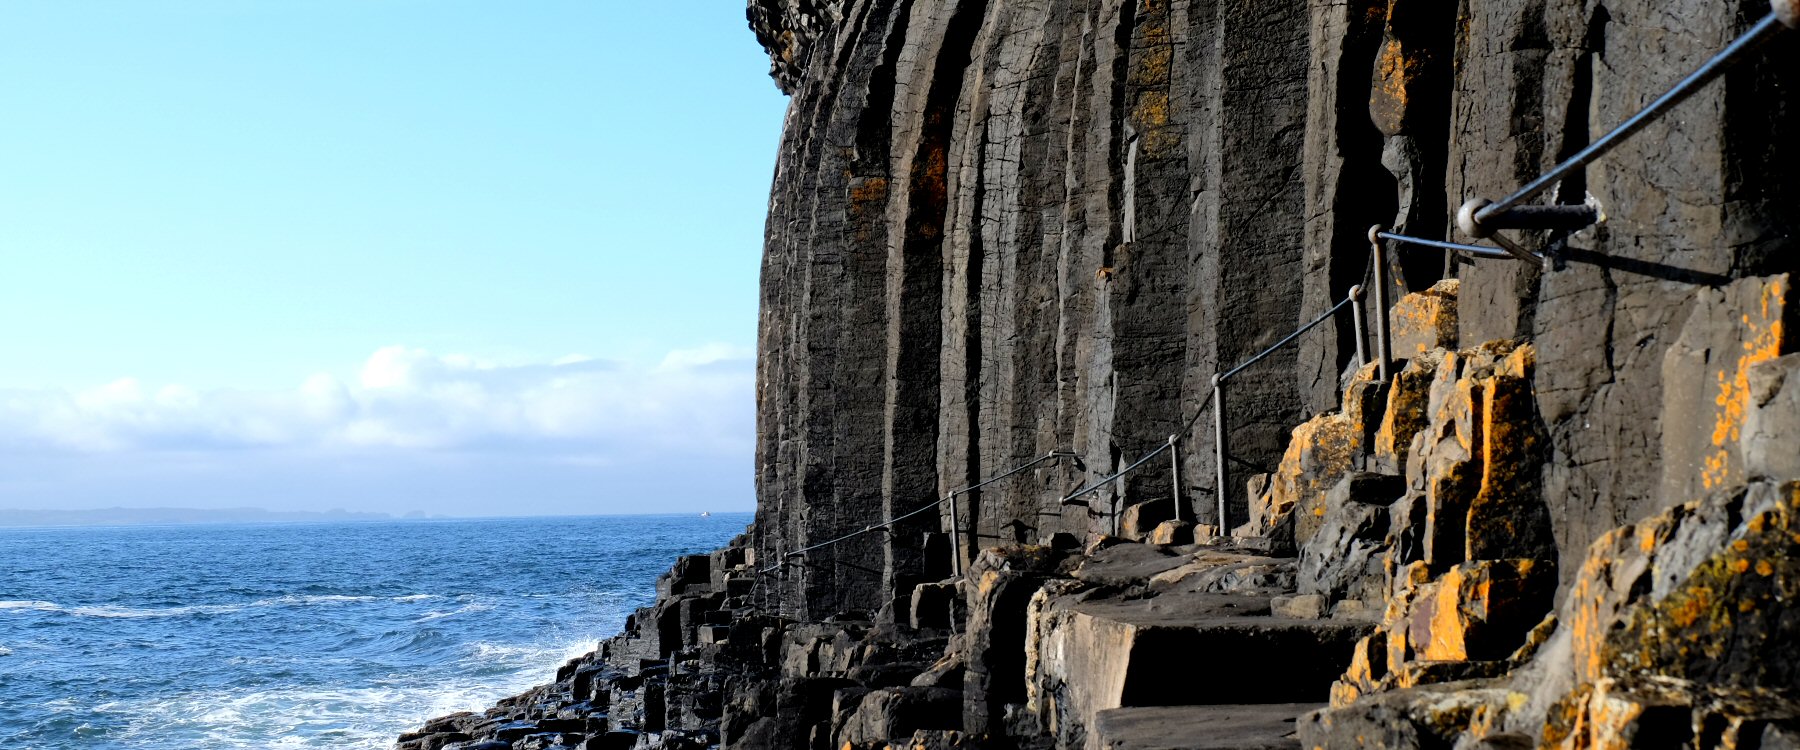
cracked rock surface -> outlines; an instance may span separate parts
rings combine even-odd
[[[401,738],[402,750],[588,748],[1527,748],[1782,748],[1800,744],[1800,570],[1800,294],[1794,291],[1800,176],[1800,47],[1790,32],[1535,201],[1599,206],[1603,221],[1578,231],[1507,231],[1510,240],[1551,257],[1544,265],[1390,245],[1378,295],[1368,227],[1460,242],[1452,215],[1468,198],[1500,198],[1633,113],[1768,11],[1755,0],[1546,0],[1446,3],[1423,0],[749,0],[746,17],[790,102],[771,192],[761,280],[755,523],[727,549],[675,562],[654,605],[547,685],[479,713],[445,717]],[[1319,316],[1361,284],[1363,318],[1391,321],[1392,366],[1360,361],[1352,316],[1339,314],[1233,376],[1214,402],[1213,380]],[[1161,447],[1137,472],[1110,477]]]

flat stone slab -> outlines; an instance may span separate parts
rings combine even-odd
[[[1071,609],[1086,615],[1117,621],[1138,627],[1188,627],[1207,622],[1242,620],[1246,622],[1263,623],[1271,619],[1271,598],[1257,595],[1173,592],[1159,595],[1136,598],[1111,597],[1090,599],[1073,604]]]
[[[1192,555],[1180,554],[1166,548],[1142,543],[1128,542],[1108,547],[1095,553],[1081,564],[1072,574],[1079,580],[1105,585],[1128,585],[1142,583],[1163,572],[1185,565],[1192,560]]]
[[[1297,718],[1324,705],[1308,703],[1142,707],[1115,708],[1099,712],[1093,730],[1101,750],[1292,750],[1302,747],[1295,734]]]
[[[1076,594],[1053,601],[1046,608],[1028,655],[1028,667],[1041,711],[1053,711],[1072,726],[1092,727],[1100,711],[1124,708],[1310,703],[1328,700],[1331,684],[1348,666],[1355,642],[1373,628],[1371,624],[1323,620],[1303,620],[1270,616],[1268,598],[1254,595],[1180,592],[1149,596],[1129,594],[1092,599]]]
[[[1120,678],[1118,702],[1101,707],[1189,705],[1248,702],[1267,703],[1326,700],[1330,684],[1348,665],[1354,644],[1373,628],[1367,623],[1326,620],[1304,620],[1268,616],[1268,601],[1262,597],[1212,594],[1188,594],[1137,599],[1101,599],[1074,603],[1069,627],[1091,628],[1096,637],[1083,639],[1089,647],[1112,652],[1113,656],[1092,655],[1122,668],[1122,673],[1107,669],[1108,679]]]

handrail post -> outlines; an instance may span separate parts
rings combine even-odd
[[[1173,519],[1177,521],[1181,520],[1182,513],[1181,508],[1181,488],[1180,457],[1178,441],[1178,435],[1171,434],[1168,439],[1171,460]]]
[[[1378,371],[1384,384],[1391,379],[1392,356],[1388,301],[1387,262],[1384,242],[1378,235],[1384,230],[1379,224],[1369,230],[1368,236],[1371,244],[1374,282],[1374,303],[1376,319],[1376,331]]]
[[[953,577],[961,578],[962,573],[962,554],[960,548],[960,524],[957,498],[956,493],[951,493],[946,500],[950,507],[950,536]]]
[[[1365,295],[1362,285],[1354,285],[1349,291],[1349,298],[1354,301],[1351,305],[1358,369],[1365,367],[1369,361],[1369,357],[1367,349],[1365,316],[1362,307],[1362,302]]]
[[[1216,492],[1218,502],[1217,535],[1222,537],[1229,533],[1227,504],[1228,486],[1228,470],[1226,462],[1227,448],[1226,442],[1225,415],[1226,410],[1223,391],[1224,381],[1221,375],[1215,374],[1212,381],[1213,387],[1213,406],[1215,413],[1215,452],[1217,487]]]

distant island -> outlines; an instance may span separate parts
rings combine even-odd
[[[393,520],[398,517],[387,513],[350,511],[342,509],[322,511],[273,511],[257,508],[196,509],[189,508],[108,508],[69,510],[30,510],[0,509],[0,527],[83,526],[240,523],[271,523],[337,521],[370,521]],[[427,518],[425,514],[416,511],[403,516],[408,519]]]

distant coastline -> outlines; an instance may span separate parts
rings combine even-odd
[[[33,528],[272,523],[367,522],[431,520],[471,520],[471,517],[435,514],[413,511],[403,514],[351,511],[340,509],[321,511],[277,511],[246,507],[215,509],[180,508],[122,508],[55,510],[0,509],[0,528]],[[725,520],[752,516],[751,511],[714,511],[709,517]],[[600,516],[613,515],[658,515],[689,516],[691,513],[650,513],[646,514],[591,514]]]
[[[324,511],[273,511],[257,508],[196,509],[191,508],[107,508],[71,510],[36,510],[0,509],[0,528],[39,527],[159,525],[182,524],[321,522],[326,521],[380,521],[429,518],[423,513],[412,513],[402,516],[376,512],[357,512],[339,509]]]

